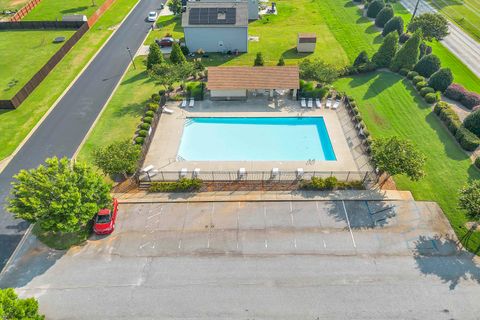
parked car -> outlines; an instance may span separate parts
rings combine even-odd
[[[155,40],[157,44],[161,47],[171,47],[175,41],[175,39],[171,37],[163,37],[165,38]]]
[[[101,235],[111,234],[114,230],[118,209],[118,203],[117,199],[113,199],[113,209],[106,208],[99,211],[95,217],[94,221],[93,230],[96,234]]]
[[[150,22],[154,22],[156,21],[158,17],[158,13],[154,11],[152,11],[148,13],[147,21]]]

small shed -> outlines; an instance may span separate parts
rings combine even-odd
[[[297,51],[300,53],[310,53],[315,51],[316,41],[317,43],[317,37],[315,33],[300,33],[298,34],[297,47]]]

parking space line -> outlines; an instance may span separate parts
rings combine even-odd
[[[147,220],[148,220],[154,217],[161,215],[163,210],[163,205],[160,209],[160,212],[159,212],[148,217],[147,216]]]
[[[289,202],[290,208],[290,212],[293,212],[293,205],[291,201]]]
[[[213,225],[213,216],[215,209],[215,204],[216,203],[212,202],[212,210],[210,212],[210,220],[208,226],[207,243],[207,247],[209,250],[210,246],[210,243],[211,233]]]
[[[237,229],[236,232],[236,248],[239,249],[239,211],[241,204],[242,203],[238,202],[237,217],[236,225]]]
[[[351,228],[349,219],[345,204],[344,200],[342,200],[342,204],[343,206],[344,212],[346,216],[347,223],[352,240],[354,248],[356,248],[356,245],[352,230]]]
[[[263,205],[264,207],[264,223],[265,239],[265,248],[268,248],[267,233],[267,209],[264,201]]]
[[[323,240],[324,249],[325,248],[327,247],[325,240]]]
[[[186,205],[186,209],[184,215],[184,219],[181,232],[180,231],[180,236],[178,248],[181,249],[182,241],[184,232],[184,228],[186,223],[186,219],[189,206],[189,202],[187,202]]]

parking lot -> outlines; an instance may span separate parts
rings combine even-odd
[[[471,254],[456,249],[456,240],[448,222],[435,204],[410,201],[286,201],[282,202],[228,202],[125,204],[121,206],[115,233],[110,236],[94,238],[84,246],[71,249],[66,254],[46,249],[39,249],[33,238],[1,280],[1,286],[15,286],[22,295],[38,296],[42,311],[51,319],[118,319],[211,318],[260,319],[270,318],[294,319],[478,319],[480,288],[480,269]]]

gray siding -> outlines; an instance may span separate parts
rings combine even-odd
[[[187,46],[191,52],[201,49],[207,52],[221,52],[222,49],[219,45],[219,41],[223,42],[223,51],[231,50],[232,51],[238,50],[240,52],[247,52],[248,46],[248,28],[246,27],[186,27],[184,28],[185,40]]]
[[[259,7],[258,0],[246,0],[249,1],[248,6],[248,19],[251,20],[255,20],[259,19],[259,13],[258,15],[259,9]]]

